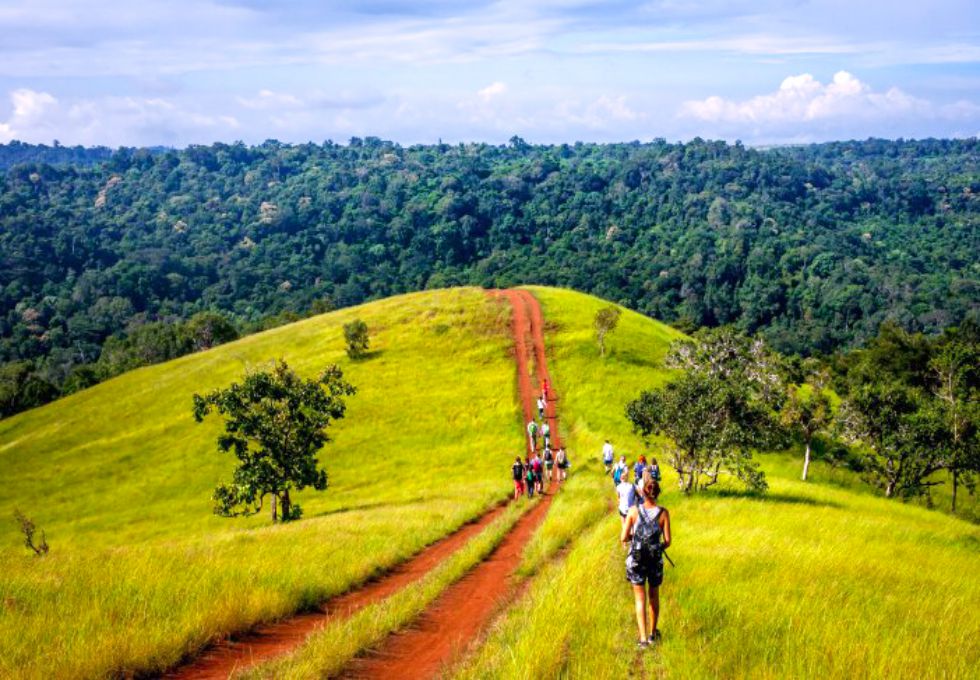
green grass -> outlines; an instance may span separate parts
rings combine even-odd
[[[515,394],[507,309],[473,288],[404,296],[303,321],[176,361],[136,371],[42,408],[0,422],[0,519],[0,609],[0,677],[46,677],[54,663],[62,677],[92,677],[165,668],[215,637],[284,615],[341,592],[410,556],[508,495],[508,454],[523,444]],[[247,367],[280,357],[307,376],[336,361],[359,390],[321,457],[331,478],[328,491],[296,494],[306,513],[303,521],[273,528],[266,516],[232,520],[212,516],[209,492],[233,469],[231,457],[215,451],[218,418],[196,426],[191,415],[191,394],[231,383]],[[10,513],[16,505],[46,530],[52,554],[34,560],[22,545]],[[372,357],[351,363],[343,352],[342,325],[359,316],[371,327]]]
[[[617,543],[618,517],[608,515],[578,538],[565,558],[545,564],[524,598],[497,622],[481,651],[455,671],[460,678],[642,677],[723,678],[843,677],[974,678],[980,655],[980,529],[966,522],[934,511],[879,498],[853,482],[856,489],[799,480],[794,458],[781,454],[762,457],[772,489],[766,497],[752,497],[729,482],[717,491],[686,499],[676,489],[676,475],[665,469],[663,504],[671,509],[675,543],[670,552],[679,567],[667,569],[663,593],[664,644],[656,651],[637,654],[631,592],[624,578],[623,551]],[[567,291],[533,288],[551,328],[549,370],[563,400],[559,404],[573,459],[591,469],[580,482],[612,496],[611,485],[599,471],[599,449],[606,435],[632,459],[643,449],[623,417],[624,404],[641,390],[668,378],[661,361],[673,332],[657,323],[627,313],[607,342],[613,352],[599,360],[590,319],[605,302]],[[568,502],[577,487],[568,486]]]

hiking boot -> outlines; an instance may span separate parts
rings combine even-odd
[[[641,640],[637,642],[637,648],[640,650],[644,650],[648,648],[649,644],[648,640]]]
[[[656,644],[660,643],[662,638],[661,633],[657,628],[650,636],[648,640],[648,644]]]

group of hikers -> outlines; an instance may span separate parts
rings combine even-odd
[[[621,520],[620,542],[628,552],[625,562],[626,578],[632,586],[639,639],[637,645],[641,650],[659,642],[661,635],[658,625],[660,610],[659,588],[662,583],[666,550],[671,544],[670,514],[659,504],[661,471],[657,459],[640,455],[631,467],[623,455],[614,465],[615,451],[611,441],[606,439],[601,454],[606,476],[611,476],[618,500],[618,509]],[[552,435],[547,416],[548,384],[545,380],[541,396],[536,403],[540,424],[533,418],[527,424],[529,455],[516,457],[512,469],[515,500],[526,493],[530,498],[536,493],[543,493],[545,481],[565,481],[570,463],[564,447],[559,446],[556,452],[551,451]]]
[[[626,577],[633,589],[637,624],[639,632],[638,647],[642,649],[659,642],[661,635],[657,625],[660,612],[659,588],[663,580],[665,550],[671,544],[670,517],[667,509],[658,504],[661,474],[657,460],[651,457],[650,462],[641,454],[631,468],[623,455],[614,466],[615,452],[610,440],[606,440],[602,450],[602,459],[606,474],[612,477],[618,500],[618,509],[621,519],[620,541],[627,550]]]
[[[565,480],[570,464],[566,449],[559,445],[556,451],[552,449],[552,435],[546,412],[549,389],[548,381],[544,380],[542,394],[536,403],[540,424],[533,417],[527,424],[528,443],[530,454],[522,458],[517,456],[512,466],[512,477],[515,485],[514,496],[515,500],[526,493],[529,498],[536,493],[543,494],[545,481],[550,483],[553,479],[559,483]]]

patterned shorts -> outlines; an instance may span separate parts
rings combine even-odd
[[[657,559],[652,561],[644,562],[635,557],[632,552],[626,557],[626,578],[632,584],[641,586],[647,582],[651,588],[658,587],[662,584],[664,567],[662,555]]]

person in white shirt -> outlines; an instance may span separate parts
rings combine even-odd
[[[614,449],[610,441],[607,439],[602,449],[602,456],[605,467],[605,472],[608,476],[612,469],[614,458]]]
[[[620,483],[616,487],[616,491],[618,498],[618,509],[621,519],[621,523],[625,523],[630,508],[637,504],[638,498],[636,488],[628,479],[628,468],[623,472]]]
[[[545,415],[546,405],[545,399],[542,397],[537,400],[537,406],[539,414],[539,418],[544,419]]]

